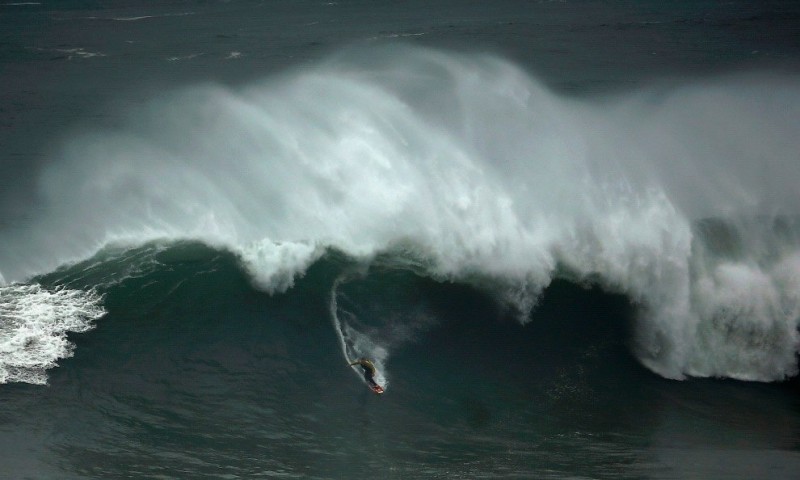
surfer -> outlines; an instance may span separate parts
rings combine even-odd
[[[350,363],[350,366],[359,365],[363,368],[364,372],[364,377],[368,384],[373,388],[378,386],[374,379],[376,373],[376,369],[374,365],[371,361],[367,359],[362,357],[357,360]]]

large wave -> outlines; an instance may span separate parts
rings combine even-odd
[[[643,364],[665,377],[721,376],[753,380],[777,380],[796,374],[800,309],[800,229],[794,219],[798,212],[800,85],[794,78],[759,75],[666,86],[590,101],[559,97],[518,67],[490,55],[465,55],[403,47],[350,51],[314,67],[296,70],[237,90],[209,84],[163,95],[127,117],[123,127],[86,134],[70,140],[41,176],[38,193],[41,200],[26,222],[2,232],[0,267],[7,281],[18,281],[89,256],[108,243],[138,245],[154,239],[195,239],[237,253],[259,287],[276,293],[285,289],[330,247],[365,261],[385,251],[400,253],[428,276],[485,286],[525,320],[545,287],[558,275],[626,294],[640,307],[635,350]],[[735,255],[723,246],[733,241],[737,246]]]

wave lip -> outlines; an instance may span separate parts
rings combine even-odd
[[[66,339],[69,332],[81,333],[94,328],[93,322],[104,315],[105,311],[100,304],[102,297],[96,293],[62,288],[51,291],[37,284],[13,284],[0,288],[0,383],[19,382],[35,384],[47,384],[46,370],[56,366],[58,360],[72,356],[74,346]]]

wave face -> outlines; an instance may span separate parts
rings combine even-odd
[[[165,247],[152,243],[126,252],[104,251],[96,258],[36,279],[46,288],[102,283],[106,314],[89,333],[69,336],[75,343],[74,356],[48,372],[48,389],[14,382],[0,387],[5,460],[0,469],[7,478],[123,478],[135,472],[138,477],[200,478],[277,476],[311,478],[370,478],[380,468],[391,478],[478,478],[497,475],[519,478],[641,478],[663,474],[683,478],[705,471],[742,479],[750,472],[771,470],[773,478],[794,479],[799,464],[796,380],[775,385],[711,380],[669,383],[645,370],[630,354],[626,344],[634,310],[627,298],[556,279],[548,286],[526,326],[501,313],[493,296],[470,285],[435,281],[398,264],[404,259],[384,254],[366,265],[338,252],[324,253],[286,293],[273,295],[254,289],[237,256],[188,241]],[[377,397],[347,368],[341,345],[380,361],[388,390]],[[346,334],[338,340],[332,317]]]
[[[440,281],[467,283],[489,292],[525,322],[551,281],[560,277],[625,295],[638,307],[633,349],[641,363],[664,377],[713,376],[769,381],[796,375],[800,310],[800,243],[797,142],[800,132],[800,86],[794,78],[753,76],[653,89],[593,102],[558,97],[517,66],[491,56],[396,47],[345,52],[316,67],[296,70],[237,91],[210,85],[165,94],[129,116],[120,128],[86,134],[70,140],[38,181],[41,204],[25,223],[3,233],[2,272],[6,281],[21,281],[93,255],[104,246],[137,246],[152,241],[196,240],[237,255],[258,287],[275,294],[286,290],[331,248],[363,263],[391,252],[392,262]]]

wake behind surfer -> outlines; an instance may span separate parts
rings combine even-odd
[[[374,365],[371,361],[367,359],[362,357],[357,360],[350,363],[350,366],[358,365],[361,366],[364,371],[364,377],[368,384],[372,387],[377,387],[378,385],[374,379],[376,373],[376,369]]]

